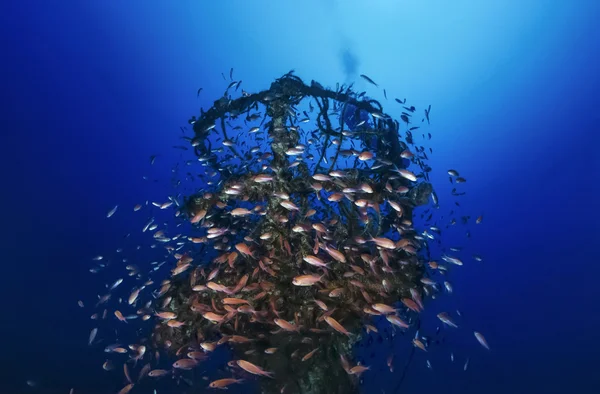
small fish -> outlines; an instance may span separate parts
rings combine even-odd
[[[171,371],[162,369],[157,369],[150,371],[148,374],[149,377],[159,377],[167,375],[171,373]]]
[[[457,328],[459,327],[453,322],[448,314],[449,313],[443,312],[441,314],[440,312],[437,316],[442,322],[452,327]]]
[[[367,76],[363,74],[360,74],[360,78],[361,77],[371,84],[377,87],[378,87],[378,84],[373,81],[372,79]]]
[[[132,382],[121,389],[118,394],[126,394],[130,392],[133,389],[134,385]]]
[[[470,358],[467,358],[463,368],[464,371],[467,371],[469,364]]]
[[[204,88],[199,88],[197,91],[197,97],[199,97],[199,95],[203,89]]]
[[[302,359],[303,362],[309,360],[319,349],[318,347],[316,348],[305,355]]]
[[[283,200],[285,201],[280,201],[280,205],[289,210],[299,211],[301,209],[291,201],[287,200]]]
[[[243,360],[237,360],[236,362],[239,367],[252,374],[273,378],[273,374],[272,372],[268,372],[257,366],[247,361]]]
[[[114,215],[118,208],[118,205],[114,205],[116,206],[109,211],[108,212],[106,216],[108,218],[112,217]]]
[[[322,276],[312,275],[299,275],[301,276],[294,277],[292,281],[293,284],[297,286],[311,286],[318,282],[322,279]]]
[[[138,297],[139,293],[141,289],[139,288],[134,288],[128,299],[128,301],[129,305],[133,305]]]
[[[209,385],[210,388],[214,388],[227,389],[227,386],[234,384],[243,382],[243,379],[225,378],[226,379],[221,379],[213,381]]]
[[[410,171],[405,169],[401,169],[395,168],[393,171],[397,173],[404,178],[413,182],[417,182],[417,178],[415,174]]]
[[[302,259],[306,262],[311,265],[319,267],[326,267],[329,265],[325,263],[322,260],[315,256],[311,255],[307,255]]]
[[[414,339],[413,340],[413,345],[426,352],[427,352],[427,350],[424,343],[422,341],[417,338],[416,338]]]
[[[286,331],[292,331],[296,332],[301,328],[290,323],[282,319],[276,318],[273,320],[275,324],[281,328]]]
[[[123,280],[124,279],[120,278],[118,279],[111,285],[110,290],[113,290],[120,285],[123,281]]]
[[[446,287],[447,292],[451,294],[453,291],[453,289],[451,283],[447,281],[445,281],[444,283],[445,289]]]
[[[133,383],[133,381],[130,374],[129,369],[126,362],[125,364],[124,362],[123,366],[124,370],[124,374],[126,378],[129,383]]]
[[[490,350],[490,348],[484,336],[480,333],[476,331],[475,330],[474,335],[478,341],[482,346],[488,350]]]
[[[447,262],[453,264],[461,266],[463,265],[463,263],[460,259],[446,255],[442,255],[442,259]]]
[[[91,331],[89,336],[88,345],[91,345],[96,337],[98,330],[97,328],[93,328]]]
[[[177,369],[188,370],[190,370],[194,368],[198,365],[198,361],[191,359],[187,358],[189,359],[180,359],[173,363],[173,367]]]
[[[326,316],[324,319],[326,323],[332,327],[332,328],[338,332],[348,336],[349,338],[351,334],[336,320],[330,316]]]
[[[358,159],[362,161],[365,161],[373,159],[374,155],[373,153],[368,151],[364,151],[359,154]]]
[[[361,374],[370,369],[371,368],[367,366],[357,365],[357,366],[350,368],[348,372],[349,374],[354,375],[360,376]]]
[[[397,316],[395,315],[387,315],[386,318],[388,321],[396,326],[403,328],[408,328],[409,326],[408,324]]]

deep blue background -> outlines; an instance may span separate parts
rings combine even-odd
[[[179,126],[220,96],[227,84],[220,76],[232,67],[248,92],[262,89],[291,68],[306,81],[314,79],[325,85],[351,81],[385,104],[382,91],[367,85],[357,74],[367,74],[388,91],[390,114],[399,109],[390,98],[399,97],[420,108],[432,103],[432,179],[447,210],[451,204],[445,170],[456,167],[468,180],[461,203],[473,215],[484,213],[484,222],[473,231],[472,248],[486,258],[483,263],[469,262],[453,278],[455,290],[451,303],[468,317],[468,327],[484,332],[493,350],[487,353],[477,345],[469,329],[429,355],[435,370],[425,368],[425,354],[418,353],[404,387],[406,392],[485,393],[597,393],[600,389],[598,243],[600,232],[597,189],[600,181],[599,136],[600,32],[594,25],[600,18],[600,2],[591,0],[419,1],[221,1],[22,1],[0,5],[2,103],[0,153],[2,174],[1,215],[2,308],[0,330],[2,341],[0,391],[9,393],[32,392],[108,392],[119,385],[104,378],[101,350],[86,347],[90,316],[75,305],[79,298],[91,303],[103,283],[89,274],[91,256],[110,252],[123,243],[123,235],[140,230],[148,216],[134,216],[129,207],[146,200],[165,201],[170,192],[170,167],[182,158],[169,147],[181,143]],[[394,387],[398,374],[377,375],[378,383],[366,373],[365,389]],[[449,350],[472,358],[469,370],[448,363]],[[105,212],[117,203],[124,208],[109,222]],[[158,165],[150,167],[148,156],[159,153]],[[38,381],[37,389],[26,387],[27,378]],[[196,89],[205,88],[197,100]]]

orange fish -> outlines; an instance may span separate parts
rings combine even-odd
[[[324,250],[334,259],[342,263],[346,263],[346,259],[343,253],[332,247],[328,245],[325,245]]]
[[[227,379],[221,379],[214,381],[209,384],[209,387],[214,388],[218,388],[227,389],[227,386],[234,384],[243,382],[243,379],[225,378]]]
[[[358,365],[349,369],[349,374],[360,376],[362,373],[370,369],[370,367],[360,366],[362,365]]]
[[[457,328],[459,327],[451,320],[451,319],[448,313],[444,312],[440,313],[437,316],[442,322],[452,327]]]
[[[237,298],[224,298],[222,302],[224,303],[222,304],[230,305],[247,304],[250,302],[248,301],[243,299]]]
[[[312,275],[302,275],[293,278],[292,283],[297,286],[311,286],[318,282],[322,279],[322,276]]]
[[[415,312],[420,312],[420,308],[418,304],[414,301],[411,299],[407,298],[403,298],[401,301],[406,307]]]
[[[185,325],[185,322],[181,322],[176,320],[170,319],[172,320],[168,320],[167,324],[168,326],[173,328],[177,328],[181,327]]]
[[[210,289],[219,292],[223,292],[227,294],[233,294],[233,292],[227,287],[223,285],[215,283],[216,282],[208,282],[206,286]]]
[[[410,326],[396,315],[387,315],[386,318],[389,322],[399,327],[403,328],[407,328]]]
[[[340,333],[341,333],[350,337],[351,334],[338,322],[333,318],[327,315],[324,319],[328,325],[329,325],[335,330]]]
[[[239,243],[235,245],[236,250],[237,250],[244,255],[253,257],[253,254],[248,245],[244,243]]]
[[[114,313],[118,320],[122,321],[123,322],[127,323],[127,321],[126,319],[119,310],[116,310]]]
[[[274,373],[265,371],[259,367],[247,361],[243,360],[237,360],[237,364],[239,367],[252,374],[273,378],[273,374]]]
[[[414,346],[419,348],[420,349],[424,351],[428,351],[427,350],[424,344],[424,343],[417,338],[414,338],[413,341],[412,340]]]
[[[363,151],[365,152],[360,153],[358,157],[359,160],[364,161],[370,160],[373,159],[374,155],[373,153],[368,151]]]
[[[371,307],[375,310],[383,314],[391,314],[396,312],[396,309],[390,306],[383,304],[379,303],[377,304],[373,304]]]
[[[133,381],[130,374],[127,364],[123,364],[124,372],[124,374],[126,378],[129,383],[133,383]]]
[[[309,360],[319,349],[320,348],[315,348],[315,349],[305,355],[302,359],[303,362]]]
[[[319,300],[315,299],[314,301],[322,310],[327,311],[328,309],[327,305],[323,302]]]
[[[321,267],[326,267],[329,265],[328,264],[323,262],[322,260],[315,256],[311,255],[308,255],[304,257],[303,256],[303,260],[309,264],[314,266]]]
[[[167,311],[165,312],[161,312],[155,313],[156,316],[162,319],[167,320],[175,319],[177,316],[177,314],[173,312],[169,312]]]
[[[377,246],[387,249],[396,249],[396,244],[391,240],[387,238],[381,237],[375,237],[368,240],[374,242],[378,245]]]
[[[206,351],[207,352],[211,352],[215,351],[217,344],[214,342],[202,342],[200,345],[202,349]]]
[[[199,222],[206,216],[207,212],[206,210],[201,210],[195,214],[194,215],[191,219],[191,223],[197,223]]]
[[[132,382],[121,389],[118,394],[126,394],[130,392],[133,389],[134,385]]]
[[[234,208],[230,213],[231,215],[235,217],[240,216],[246,216],[252,214],[252,211],[249,210],[245,208]]]
[[[273,320],[275,324],[281,328],[286,331],[297,331],[301,328],[298,326],[293,325],[282,319],[276,318]]]
[[[201,315],[203,316],[203,317],[213,322],[222,322],[225,316],[221,315],[211,312],[207,312]]]

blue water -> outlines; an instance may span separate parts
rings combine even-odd
[[[597,192],[600,181],[599,137],[600,43],[600,2],[584,0],[426,1],[197,1],[21,1],[0,5],[2,100],[1,166],[3,175],[1,281],[3,307],[0,393],[16,393],[84,393],[116,392],[122,385],[122,377],[102,371],[103,349],[87,347],[91,311],[77,307],[77,299],[92,305],[107,281],[89,273],[92,255],[113,253],[117,247],[149,244],[140,231],[149,215],[133,215],[133,204],[164,200],[173,191],[171,167],[193,157],[170,147],[182,144],[180,126],[223,94],[230,68],[249,93],[267,88],[272,81],[292,69],[308,83],[312,78],[325,86],[353,82],[393,114],[399,109],[393,98],[401,98],[421,110],[431,103],[431,178],[446,212],[454,207],[445,170],[455,168],[468,179],[459,204],[474,217],[483,214],[483,223],[473,230],[469,248],[484,257],[483,263],[470,262],[452,276],[455,292],[438,303],[462,311],[466,329],[449,334],[444,343],[414,357],[402,386],[402,393],[599,393],[600,328],[597,243],[600,235]],[[362,392],[393,393],[408,347],[398,344],[396,373],[366,372]],[[473,339],[472,330],[484,332],[492,350],[488,353]],[[367,84],[358,74],[371,76],[388,93]],[[384,365],[389,349],[377,348],[375,358]],[[104,216],[117,203],[121,209],[110,221]],[[466,357],[471,357],[467,372],[461,367]],[[458,359],[453,365],[448,358],[452,350]],[[451,235],[445,243],[462,242]],[[153,167],[148,156],[159,155]]]

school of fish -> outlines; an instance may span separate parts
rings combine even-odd
[[[417,329],[411,344],[423,352],[430,351],[430,342],[415,323],[427,311],[427,299],[453,290],[447,274],[465,264],[459,248],[448,248],[438,256],[431,256],[429,243],[440,240],[442,220],[432,219],[439,206],[435,192],[422,186],[429,180],[426,147],[414,145],[414,107],[404,106],[406,100],[395,100],[403,106],[400,118],[406,125],[399,158],[385,139],[376,149],[365,146],[362,134],[388,130],[392,117],[379,110],[371,111],[372,126],[360,125],[358,130],[346,130],[340,118],[345,103],[320,97],[289,97],[269,91],[253,94],[242,90],[240,99],[255,100],[240,110],[231,94],[236,94],[242,81],[233,81],[231,69],[229,86],[212,109],[189,121],[195,135],[182,137],[188,144],[174,148],[193,151],[197,157],[184,162],[190,170],[173,184],[175,189],[197,181],[202,184],[186,196],[176,191],[164,200],[137,204],[131,210],[150,215],[140,230],[151,235],[151,250],[159,256],[155,261],[130,263],[121,247],[113,257],[94,256],[91,273],[121,272],[92,303],[94,324],[87,339],[89,346],[101,345],[109,357],[101,368],[107,370],[122,369],[124,385],[118,394],[126,394],[155,380],[173,379],[177,384],[197,384],[187,375],[221,347],[229,347],[234,357],[226,367],[226,374],[211,381],[207,375],[202,378],[207,389],[224,389],[256,378],[273,392],[287,393],[300,392],[281,371],[281,358],[304,365],[332,362],[355,384],[371,369],[342,351],[332,361],[328,349],[344,342],[354,343],[385,325],[401,332]],[[451,329],[461,329],[453,312],[435,311],[440,323]],[[415,225],[418,191],[427,190],[427,206],[421,214],[422,229]],[[339,84],[334,92],[357,100],[363,96]],[[104,214],[108,219],[119,215],[127,209],[120,203]],[[175,213],[170,221],[161,224],[156,218],[161,210]],[[447,170],[453,184],[467,182],[456,170]],[[474,332],[475,339],[486,349],[491,349],[482,333]],[[283,114],[273,116],[274,107],[287,102]],[[151,166],[160,161],[160,155],[151,155]],[[420,123],[430,120],[431,105]],[[458,223],[455,219],[444,220],[447,227]],[[378,87],[367,75],[360,76],[369,83]],[[326,89],[314,81],[310,88]],[[470,216],[462,216],[463,225],[470,221]],[[132,336],[129,326],[139,324]],[[405,169],[400,158],[411,162]],[[183,173],[178,164],[173,173]],[[387,363],[392,372],[392,354]],[[465,194],[454,189],[453,196]],[[473,222],[480,225],[482,215]]]

